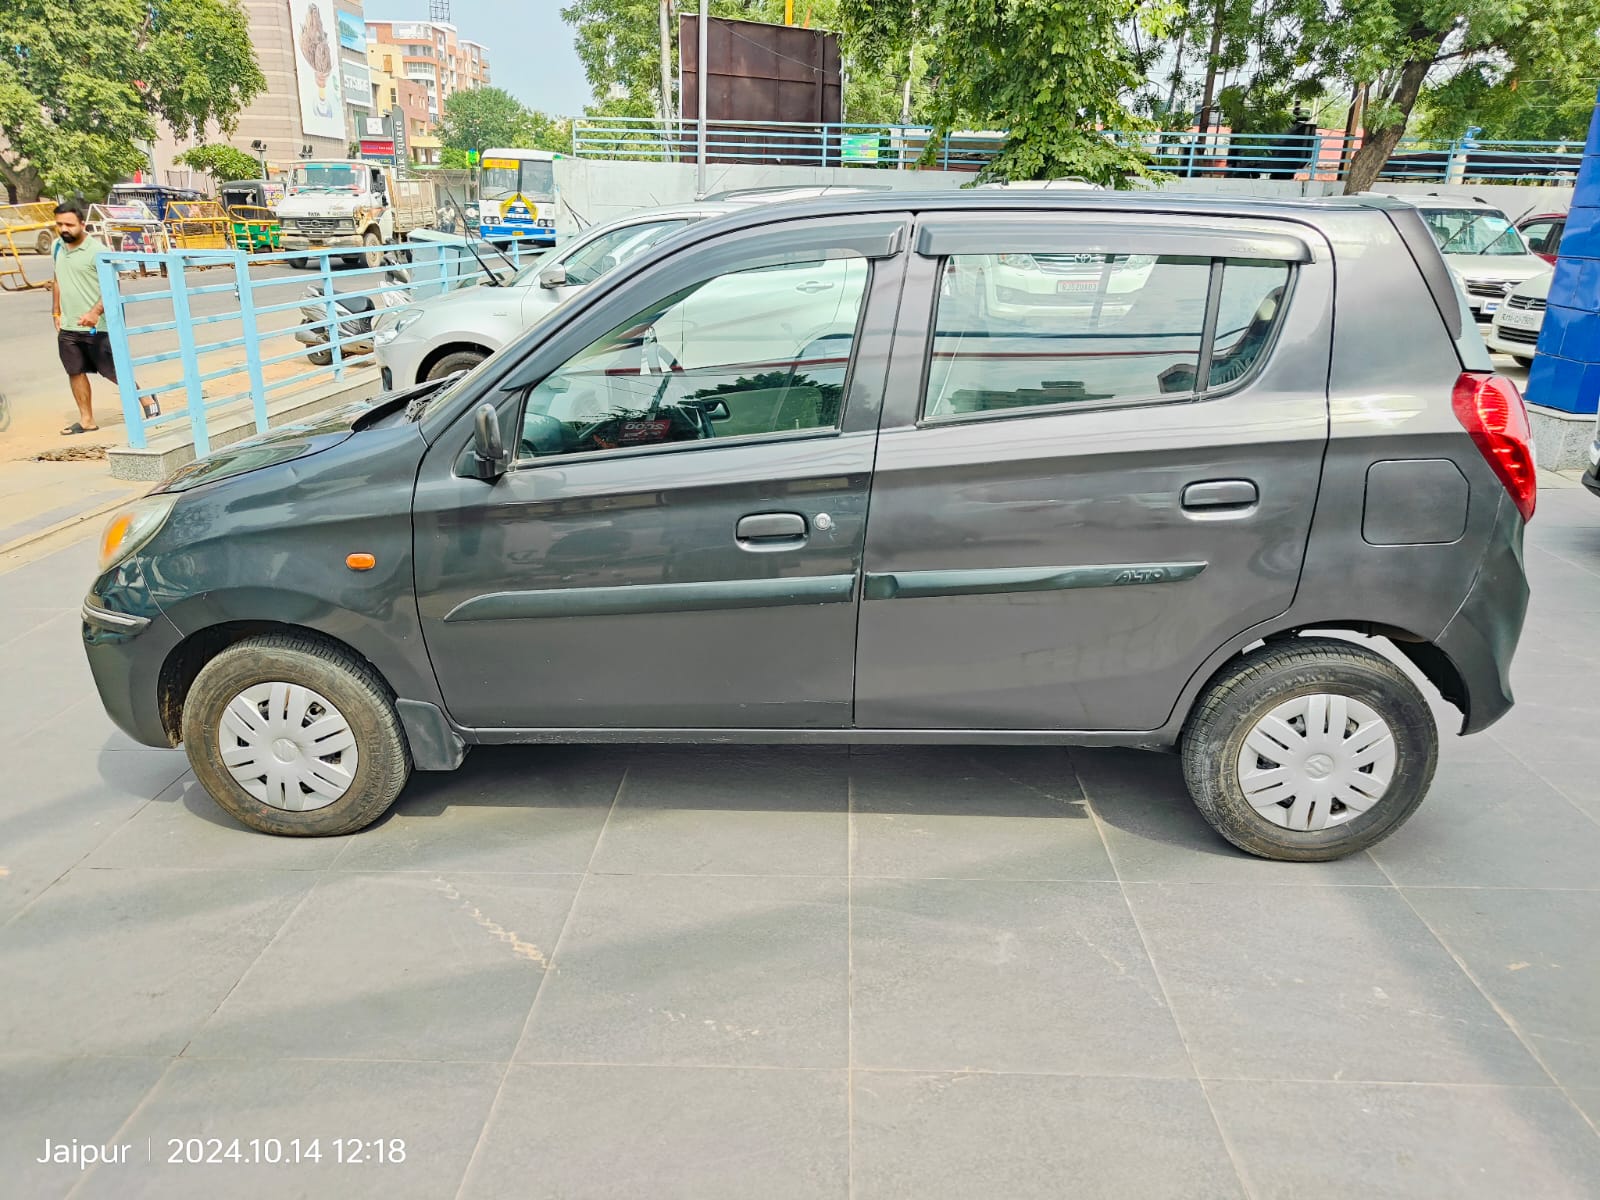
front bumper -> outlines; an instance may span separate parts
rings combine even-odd
[[[107,715],[127,736],[144,745],[169,748],[177,742],[167,734],[160,712],[160,676],[167,658],[183,637],[176,627],[159,611],[149,616],[115,611],[91,592],[82,606],[82,635],[92,675]]]
[[[1590,445],[1588,453],[1589,467],[1582,477],[1582,483],[1593,495],[1600,496],[1600,438]]]
[[[334,247],[362,247],[363,243],[361,236],[355,232],[311,235],[280,231],[279,240],[280,249],[285,252],[310,250]]]

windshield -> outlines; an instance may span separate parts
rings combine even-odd
[[[291,183],[292,191],[359,190],[363,181],[363,171],[348,164],[329,164],[309,163],[294,167]]]
[[[1520,235],[1504,215],[1494,210],[1466,209],[1427,209],[1422,211],[1423,218],[1441,251],[1448,254],[1479,255],[1522,255],[1528,253]]]
[[[503,199],[519,193],[531,199],[546,199],[554,196],[554,171],[552,162],[543,160],[496,159],[486,159],[480,175],[480,193],[483,200]]]

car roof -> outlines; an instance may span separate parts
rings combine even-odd
[[[995,212],[1107,212],[1191,217],[1196,215],[1293,220],[1315,225],[1318,218],[1380,210],[1412,211],[1414,206],[1394,197],[1380,194],[1303,199],[1288,199],[1148,190],[1124,191],[1065,189],[969,189],[907,189],[789,201],[779,204],[735,205],[730,213],[715,222],[717,231],[731,231],[784,221],[837,216],[866,216],[883,213]]]
[[[1476,197],[1457,198],[1431,195],[1427,196],[1412,196],[1398,197],[1420,209],[1444,209],[1455,210],[1476,208],[1499,213],[1503,213],[1502,207]]]

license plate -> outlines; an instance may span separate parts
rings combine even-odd
[[[1097,286],[1097,280],[1059,280],[1056,289],[1058,293],[1077,293],[1092,292]]]
[[[1520,329],[1535,329],[1539,323],[1538,314],[1518,311],[1509,309],[1500,314],[1500,324],[1505,327]]]
[[[1486,314],[1493,314],[1499,310],[1501,302],[1498,300],[1486,300],[1482,307],[1482,312]]]

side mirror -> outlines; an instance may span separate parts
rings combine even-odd
[[[553,289],[567,285],[567,275],[564,265],[559,263],[550,265],[539,272],[538,279],[539,284],[542,288]]]
[[[476,411],[474,417],[474,464],[476,477],[491,483],[501,477],[507,469],[508,461],[499,424],[499,415],[493,404],[483,403]]]

